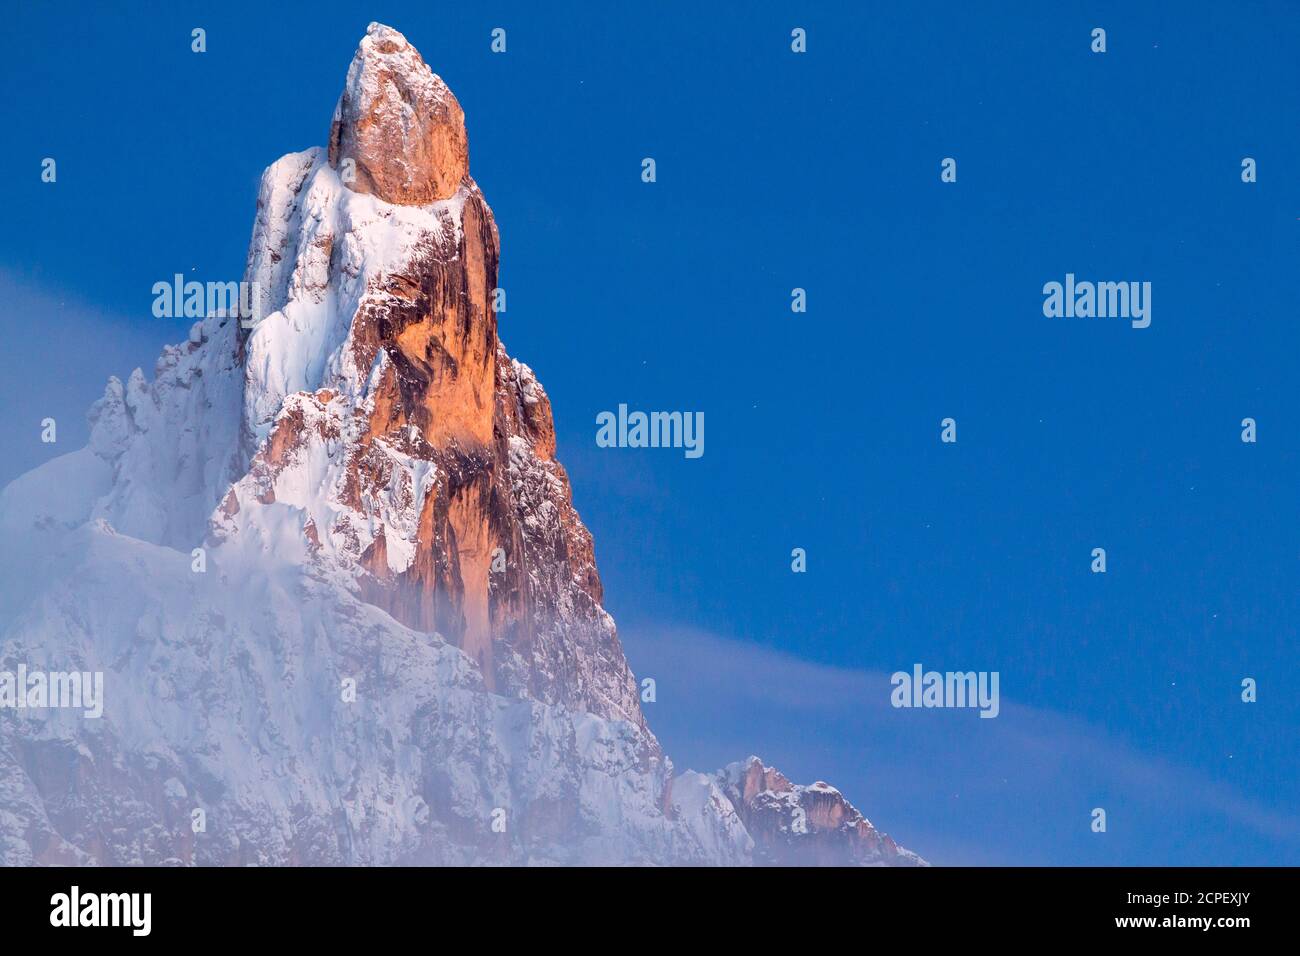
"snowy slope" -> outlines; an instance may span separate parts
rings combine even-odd
[[[398,32],[373,23],[352,62],[328,148],[287,154],[263,175],[245,277],[258,290],[255,324],[215,315],[196,323],[187,341],[164,349],[150,380],[138,369],[92,407],[89,447],[50,461],[0,492],[0,527],[9,545],[0,561],[0,669],[103,672],[104,716],[57,708],[0,709],[0,862],[129,864],[758,863],[836,862],[909,865],[920,861],[879,833],[831,787],[796,788],[761,763],[678,776],[649,729],[602,593],[591,537],[573,509],[567,475],[556,458],[549,399],[530,368],[505,354],[491,304],[499,246],[491,211],[470,176],[460,105]],[[342,175],[353,158],[360,178]]]

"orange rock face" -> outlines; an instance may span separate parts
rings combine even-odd
[[[337,353],[341,380],[326,375],[288,395],[253,460],[243,502],[306,507],[303,535],[317,561],[335,562],[354,576],[360,596],[410,627],[454,642],[478,664],[488,689],[630,721],[644,729],[637,690],[603,600],[590,536],[573,509],[567,475],[556,460],[550,401],[529,368],[510,359],[499,340],[492,298],[498,282],[499,240],[492,212],[469,174],[463,117],[455,98],[399,32],[373,23],[355,55],[331,130],[328,164],[342,175],[350,158],[357,175],[347,189],[420,210],[375,209],[349,200],[310,153],[289,161],[282,193],[270,189],[250,261],[266,263],[266,288],[286,290],[269,308],[288,312],[356,294]],[[282,354],[305,325],[331,321],[317,309],[310,319],[284,320],[286,336],[256,351],[255,369],[289,367]],[[367,254],[383,264],[368,269]],[[251,519],[235,511],[231,523]]]
[[[372,22],[349,69],[346,87],[336,109],[329,142],[329,164],[343,174],[343,182],[356,192],[373,194],[387,202],[406,205],[423,205],[452,196],[468,174],[468,148],[462,108],[444,82],[429,70],[417,51],[395,30]]]

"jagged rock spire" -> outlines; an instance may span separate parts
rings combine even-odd
[[[246,271],[264,309],[252,329],[218,314],[197,323],[185,344],[164,348],[151,383],[138,369],[124,385],[114,379],[93,411],[91,447],[54,459],[0,491],[0,578],[11,585],[0,625],[0,661],[65,661],[108,678],[102,723],[92,728],[71,710],[0,722],[0,863],[270,865],[529,863],[915,863],[826,783],[801,788],[755,758],[713,775],[675,772],[645,723],[636,685],[604,601],[591,537],[574,508],[546,393],[529,367],[509,357],[498,337],[493,303],[499,243],[490,208],[468,174],[464,129],[457,101],[398,32],[373,23],[351,66],[327,154],[318,147],[283,157],[264,173]],[[211,828],[201,837],[190,828],[193,807],[203,806]],[[355,178],[335,175],[350,158]]]
[[[423,205],[451,197],[468,174],[468,145],[462,109],[447,85],[434,73],[399,31],[372,21],[349,66],[345,87],[336,107],[330,134],[328,159],[331,166],[343,173],[343,181],[356,192],[373,194],[392,204]]]

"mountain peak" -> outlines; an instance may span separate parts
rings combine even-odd
[[[463,112],[455,96],[439,76],[433,72],[402,33],[381,23],[371,22],[354,55],[332,120],[328,159],[348,188],[399,205],[424,205],[451,197],[468,175],[468,147]]]
[[[394,28],[376,21],[368,23],[366,34],[362,41],[363,44],[372,41],[376,43],[391,44],[396,47],[403,48],[409,48],[409,44],[404,35]]]
[[[496,326],[499,237],[488,202],[468,175],[463,118],[457,100],[400,33],[375,22],[357,47],[335,117],[328,155],[318,146],[280,158],[262,176],[245,274],[260,307],[249,326],[216,312],[196,323],[186,343],[164,348],[151,383],[141,371],[111,382],[91,412],[91,446],[53,460],[0,492],[0,574],[14,597],[0,617],[0,661],[70,661],[107,677],[109,700],[93,732],[67,709],[43,719],[0,720],[0,863],[287,865],[497,863],[915,863],[829,786],[799,787],[755,756],[718,774],[675,773],[642,714],[639,690],[604,602],[592,537],[575,510],[546,391],[530,367],[508,356]],[[196,806],[213,822],[207,838],[190,830]]]

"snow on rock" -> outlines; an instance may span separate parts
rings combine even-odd
[[[672,770],[668,761],[647,760],[645,735],[636,726],[486,692],[476,663],[435,636],[413,631],[329,584],[278,565],[192,572],[188,556],[89,524],[61,534],[34,568],[7,559],[4,573],[28,588],[22,600],[9,590],[0,663],[105,672],[105,716],[97,721],[66,710],[6,714],[0,729],[0,862],[7,864],[92,862],[116,866],[165,861],[228,865],[453,863],[744,862],[714,854],[707,826],[686,830],[664,814],[660,803]],[[191,829],[194,809],[206,814],[206,832]],[[344,681],[355,681],[355,701],[343,696]],[[506,831],[492,829],[499,812]]]
[[[828,786],[794,787],[760,761],[678,778],[648,726],[602,590],[591,537],[573,507],[567,473],[557,459],[550,399],[530,367],[506,355],[493,307],[500,243],[491,211],[468,171],[463,120],[454,96],[397,31],[372,23],[351,65],[326,149],[289,153],[263,174],[244,278],[255,288],[253,322],[215,315],[196,323],[184,344],[165,347],[152,374],[111,380],[90,411],[90,445],[19,478],[0,493],[0,524],[9,545],[0,561],[0,666],[103,672],[104,715],[96,720],[65,709],[0,713],[0,863],[217,864],[914,862]],[[192,829],[194,811],[206,814],[206,830]],[[802,813],[812,837],[794,832]]]
[[[707,850],[710,857],[719,859],[734,858],[749,860],[754,849],[754,842],[732,804],[713,777],[687,770],[673,781],[672,794],[672,809],[678,821],[693,834],[696,841]]]
[[[888,835],[881,833],[835,788],[821,781],[808,786],[792,784],[785,776],[753,755],[746,760],[729,764],[713,778],[731,803],[755,842],[754,863],[766,865],[828,865],[905,866],[927,865],[919,856],[898,846]]]
[[[237,324],[233,318],[209,318],[199,324],[199,340],[165,348],[155,365],[153,382],[148,382],[139,368],[132,373],[124,387],[117,378],[110,379],[103,397],[90,408],[90,449],[113,470],[112,487],[93,503],[94,515],[110,522],[118,530],[151,542],[176,547],[197,544],[204,536],[211,510],[226,487],[238,476],[241,460],[239,439],[243,373],[234,348]]]
[[[356,177],[348,186],[358,192],[373,193],[388,202],[421,205],[452,196],[468,172],[468,149],[463,114],[454,95],[399,32],[382,24],[371,23],[349,68],[345,88],[337,105],[330,135],[329,163],[337,169],[351,161]]]

